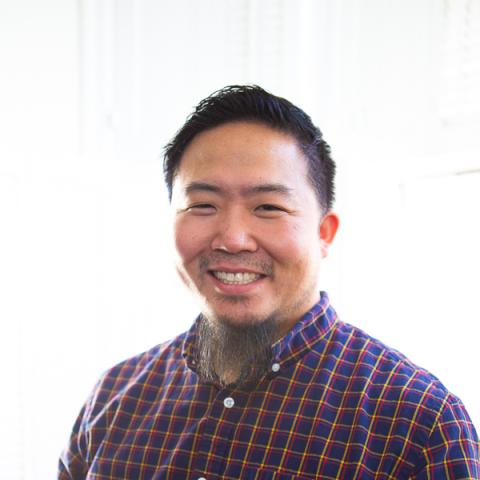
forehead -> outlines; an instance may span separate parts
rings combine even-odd
[[[308,163],[306,158],[301,150],[297,141],[293,136],[262,124],[250,122],[236,122],[221,125],[198,134],[187,147],[182,157],[174,183],[196,181],[214,181],[235,185],[241,182],[247,183],[266,182],[284,184],[294,187],[309,185],[307,178]]]

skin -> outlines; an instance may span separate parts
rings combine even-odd
[[[183,154],[173,186],[172,204],[175,215],[174,229],[177,254],[177,269],[184,282],[200,298],[203,314],[210,320],[228,322],[235,325],[246,325],[262,321],[273,315],[277,320],[279,337],[285,334],[318,300],[317,281],[321,260],[325,257],[338,229],[338,217],[332,212],[322,212],[313,188],[307,178],[307,160],[293,137],[262,124],[247,122],[225,124],[199,134],[193,139]],[[247,272],[257,275],[248,284],[229,284],[213,275],[219,271],[232,273]]]

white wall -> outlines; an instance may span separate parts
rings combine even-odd
[[[200,99],[226,83],[257,83],[302,105],[323,130],[338,163],[338,209],[342,219],[341,232],[321,281],[344,320],[366,329],[438,375],[466,404],[476,424],[480,427],[480,390],[476,381],[480,312],[476,296],[480,266],[480,221],[477,211],[480,200],[480,119],[478,46],[479,4],[465,0],[321,0],[203,0],[154,1],[150,0],[20,0],[0,3],[0,133],[0,292],[2,389],[0,414],[3,436],[0,445],[0,470],[6,479],[53,479],[57,455],[65,442],[77,411],[101,371],[121,359],[145,349],[188,327],[197,310],[176,279],[172,266],[168,208],[161,175],[161,149]]]

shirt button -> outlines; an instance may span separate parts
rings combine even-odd
[[[272,371],[274,372],[278,372],[280,369],[280,364],[278,363],[273,363],[271,367]]]
[[[228,408],[232,408],[234,405],[234,399],[230,397],[226,397],[223,402],[225,407]]]

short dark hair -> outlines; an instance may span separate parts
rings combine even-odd
[[[222,88],[201,101],[172,140],[166,146],[164,152],[164,175],[170,200],[172,196],[172,187],[183,153],[195,136],[202,132],[226,123],[242,121],[259,122],[279,131],[292,135],[297,141],[308,161],[308,178],[316,193],[320,206],[326,211],[332,207],[334,199],[334,186],[335,164],[330,154],[330,147],[323,139],[320,129],[314,125],[310,117],[301,109],[285,99],[274,95],[255,85],[233,85]]]

